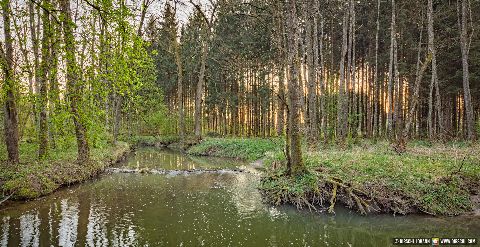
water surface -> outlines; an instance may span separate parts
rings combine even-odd
[[[259,176],[248,173],[219,172],[211,173],[169,175],[108,173],[96,180],[61,190],[51,195],[32,202],[14,204],[0,212],[0,246],[390,246],[394,237],[480,237],[480,217],[430,217],[414,215],[403,217],[387,215],[362,216],[341,207],[336,208],[336,216],[300,211],[288,206],[276,207],[263,203],[257,188]],[[235,168],[246,164],[228,160],[189,157],[169,150],[147,148],[139,150],[119,167],[179,170],[222,168]]]

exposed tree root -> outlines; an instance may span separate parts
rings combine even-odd
[[[4,203],[5,202],[15,194],[13,193],[11,193],[11,194],[5,197],[0,200],[0,205]]]
[[[343,182],[340,178],[330,177],[323,174],[315,173],[317,180],[311,184],[295,184],[296,182],[293,178],[278,176],[263,178],[261,188],[267,201],[277,205],[284,204],[292,204],[299,209],[307,208],[312,211],[323,211],[327,210],[328,213],[335,213],[334,208],[338,200],[349,207],[358,210],[361,214],[365,214],[373,212],[379,212],[380,210],[375,200],[367,193],[361,190]],[[326,201],[330,202],[327,208],[322,204]]]

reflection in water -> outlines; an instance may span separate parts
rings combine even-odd
[[[179,153],[166,149],[151,148],[147,147],[135,151],[135,155],[128,158],[126,162],[121,165],[127,168],[140,170],[144,168],[153,169],[178,170],[191,170],[198,169],[221,168],[232,168],[241,165],[241,162],[230,159],[224,159],[212,157],[198,157],[183,155],[179,155]]]
[[[138,238],[137,234],[135,230],[136,227],[135,227],[132,222],[132,218],[136,215],[132,214],[126,214],[120,219],[120,224],[116,225],[112,231],[112,236],[111,245],[120,247],[125,246],[138,246],[138,243],[137,238]]]
[[[2,247],[6,247],[8,244],[8,236],[10,224],[10,217],[6,216],[8,217],[4,217],[2,221],[2,227],[1,225],[2,233],[0,242],[0,246]]]
[[[361,216],[339,207],[335,216],[310,213],[306,211],[298,211],[291,207],[275,207],[263,204],[257,188],[259,177],[246,173],[208,173],[187,175],[180,173],[178,175],[110,174],[98,180],[60,191],[39,200],[20,204],[11,208],[0,211],[0,246],[179,246],[380,246],[390,246],[392,237],[424,237],[428,236],[449,237],[455,236],[470,237],[480,236],[480,218],[433,218],[417,216],[395,217],[389,215]],[[133,166],[166,169],[171,166],[178,170],[177,164],[182,164],[182,169],[190,169],[189,162],[195,164],[196,168],[208,167],[208,162],[196,160],[170,152],[149,149],[137,151],[137,157],[132,157],[120,166],[129,168]],[[220,163],[212,163],[209,165],[223,168]]]
[[[28,246],[32,246],[36,247],[39,246],[39,240],[40,234],[39,230],[40,225],[40,221],[39,217],[38,212],[34,213],[30,213],[20,216],[20,228],[21,242],[21,246],[27,247]]]
[[[79,211],[78,206],[79,206],[77,202],[71,202],[67,199],[61,200],[61,219],[59,227],[59,245],[65,247],[74,246],[77,239],[77,230],[79,217],[78,216]]]
[[[258,184],[258,177],[252,176],[249,174],[244,173],[242,174],[238,174],[232,184],[229,185],[230,189],[227,189],[233,197],[231,201],[235,203],[236,210],[245,217],[250,217],[255,215],[258,209],[266,209],[262,203],[262,199],[260,194],[258,192],[256,187],[252,186],[252,184]]]
[[[88,220],[86,241],[86,245],[90,247],[99,247],[108,246],[107,231],[107,227],[106,225],[108,221],[107,216],[108,218],[108,212],[107,214],[106,209],[102,204],[92,203],[90,207]]]

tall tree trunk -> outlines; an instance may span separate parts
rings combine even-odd
[[[200,139],[202,134],[202,106],[204,90],[204,81],[206,65],[206,62],[208,50],[208,46],[207,37],[204,37],[202,48],[200,71],[196,90],[195,103],[195,131],[194,131],[196,138]]]
[[[387,136],[392,138],[393,132],[393,96],[394,70],[393,65],[394,67],[394,54],[396,39],[396,27],[395,0],[391,0],[392,7],[391,30],[390,54],[389,66],[389,70],[387,96]]]
[[[345,103],[342,110],[343,117],[345,120],[345,134],[347,137],[350,132],[350,128],[352,124],[350,120],[351,108],[353,104],[351,102],[352,96],[351,98],[352,92],[351,88],[352,80],[352,58],[353,36],[352,38],[353,28],[352,13],[353,1],[349,0],[348,3],[349,18],[348,19],[348,30],[347,61],[346,73],[345,90],[345,100],[344,98]]]
[[[444,131],[443,124],[443,113],[441,109],[441,101],[439,89],[439,85],[437,73],[436,54],[436,50],[434,42],[434,32],[433,7],[433,0],[428,0],[428,9],[427,13],[428,25],[428,46],[429,52],[432,56],[432,74],[430,87],[429,98],[429,112],[428,116],[429,126],[429,137],[433,138],[435,133],[433,125],[434,120],[433,117],[433,91],[435,87],[436,95],[435,93],[436,98],[435,109],[436,107],[438,121],[439,131],[440,137],[443,138]]]
[[[355,21],[355,2],[356,1],[352,0],[350,4],[351,4],[350,9],[351,21],[350,25],[351,29],[351,34],[350,32],[352,46],[351,69],[351,84],[353,100],[352,109],[352,122],[351,126],[352,136],[356,137],[358,132],[357,129],[358,120],[357,107],[358,106],[357,101],[357,94],[356,87],[357,89],[356,70],[356,55],[355,51],[356,49],[356,45],[355,28],[356,30]],[[357,91],[360,92],[360,90]]]
[[[3,23],[5,43],[5,53],[1,43],[0,47],[2,51],[2,61],[4,76],[4,80],[3,87],[5,94],[4,126],[4,131],[9,163],[16,165],[19,161],[18,134],[18,118],[16,102],[16,93],[17,87],[14,76],[13,61],[14,58],[13,53],[13,39],[11,35],[11,28],[10,24],[11,8],[9,0],[2,0],[1,4],[3,19]]]
[[[325,106],[327,97],[327,91],[326,82],[324,76],[323,77],[325,70],[324,66],[323,49],[323,29],[324,25],[323,14],[320,21],[320,47],[314,50],[318,53],[315,57],[320,57],[320,63],[317,67],[317,76],[320,83],[320,110],[322,117],[320,126],[323,136],[324,141],[327,141],[328,137],[327,129],[328,113]],[[315,26],[315,31],[317,30],[316,25]],[[317,20],[315,20],[315,24],[316,23]],[[317,37],[317,35],[314,36]],[[318,9],[318,4],[317,7]]]
[[[284,124],[285,104],[285,87],[284,83],[285,79],[285,74],[283,62],[280,63],[278,70],[279,78],[279,82],[278,84],[279,86],[277,104],[278,108],[277,117],[277,128],[276,126],[277,134],[278,136],[282,136],[284,133]]]
[[[380,0],[378,0],[377,3],[377,14],[376,25],[375,46],[375,54],[374,83],[373,81],[374,87],[373,86],[374,92],[374,100],[373,104],[374,104],[373,136],[377,138],[379,127],[378,128],[379,119],[379,112],[380,96],[379,91],[380,93],[380,85],[378,79],[378,61],[379,37],[380,21],[379,23],[380,13]]]
[[[398,43],[396,38],[395,37],[394,56],[394,60],[393,64],[394,68],[394,88],[393,93],[394,97],[392,98],[394,103],[393,118],[394,129],[391,131],[393,131],[393,135],[399,134],[401,130],[401,104],[403,104],[401,101],[402,89],[401,82],[399,74],[398,63]]]
[[[31,1],[28,2],[29,12],[29,23],[31,40],[34,59],[34,65],[33,69],[35,77],[34,83],[35,93],[38,93],[38,88],[39,66],[39,50],[38,39],[36,31],[37,31],[37,27],[35,21],[35,14],[34,3]],[[35,124],[38,124],[37,107],[36,97],[34,97],[33,106],[33,112]]]
[[[301,91],[300,84],[298,80],[299,76],[298,65],[298,44],[299,40],[298,20],[296,14],[296,0],[290,0],[288,7],[288,28],[287,32],[288,36],[288,65],[290,74],[288,84],[288,91],[290,104],[289,109],[289,143],[290,158],[288,166],[288,174],[295,175],[304,172],[305,168],[302,159],[300,123],[301,97],[300,98]]]
[[[151,2],[148,0],[143,0],[142,3],[141,7],[140,20],[139,25],[137,31],[137,35],[140,37],[142,37],[143,32],[143,28],[144,22],[149,5],[150,7]]]
[[[307,94],[308,102],[308,120],[309,118],[308,127],[308,139],[310,143],[316,143],[318,133],[317,124],[316,93],[316,83],[315,72],[316,68],[314,62],[314,48],[312,40],[313,38],[317,39],[317,37],[312,37],[313,34],[312,29],[312,22],[315,17],[315,13],[309,9],[305,12],[307,12],[306,20],[306,42],[307,56],[308,78],[308,96]],[[315,5],[314,1],[310,1],[310,5]]]
[[[399,144],[403,145],[402,149],[404,148],[406,139],[407,139],[412,124],[416,115],[418,102],[419,100],[420,87],[423,76],[430,63],[432,59],[431,53],[428,53],[425,60],[422,65],[420,61],[421,55],[421,48],[422,42],[423,26],[421,26],[420,35],[418,45],[417,59],[416,70],[416,78],[413,91],[413,95],[411,96],[410,107],[406,120],[406,123],[401,134]]]
[[[87,130],[82,116],[80,112],[79,105],[83,95],[81,87],[81,82],[79,76],[79,69],[76,62],[75,49],[74,24],[72,20],[70,5],[69,0],[60,0],[60,5],[62,18],[63,34],[65,46],[65,62],[67,70],[66,74],[67,88],[67,97],[69,101],[71,114],[74,122],[78,153],[78,157],[77,158],[78,162],[85,162],[89,160],[90,151],[88,141]]]
[[[467,26],[467,0],[461,0],[461,7],[458,6],[457,10],[458,14],[458,23],[460,31],[460,43],[462,58],[463,79],[464,99],[465,111],[466,117],[467,133],[467,137],[469,140],[473,140],[476,138],[475,127],[474,115],[471,96],[470,90],[469,79],[469,63],[468,59],[469,53],[469,41],[467,37],[468,33]]]
[[[60,48],[60,42],[61,36],[60,32],[61,28],[56,22],[55,24],[54,16],[51,15],[50,25],[52,25],[51,30],[52,30],[50,56],[51,61],[49,71],[49,94],[50,110],[49,108],[50,115],[50,119],[57,114],[59,114],[61,106],[60,103],[60,90],[58,80],[58,67],[59,63],[58,52]],[[50,143],[52,148],[56,148],[56,142],[55,138],[59,129],[62,130],[58,126],[55,121],[51,121],[50,126]]]
[[[175,36],[174,45],[175,55],[175,59],[177,67],[177,89],[178,105],[179,129],[179,134],[182,142],[184,141],[185,131],[185,123],[183,97],[183,69],[181,56],[180,51],[180,46],[177,41]]]
[[[317,25],[318,19],[317,17],[318,13],[318,4],[315,4],[315,8],[314,31],[314,36],[315,60],[317,64],[315,66],[316,70],[317,78],[320,84],[320,109],[321,119],[320,126],[321,132],[323,136],[324,141],[326,141],[328,137],[327,128],[328,113],[326,111],[326,98],[327,94],[326,89],[326,83],[324,77],[323,78],[324,72],[324,58],[323,49],[324,27],[324,22],[323,15],[321,16],[320,25],[320,37],[318,37],[318,23]]]
[[[348,26],[349,10],[345,9],[343,20],[342,50],[341,53],[340,70],[339,72],[340,74],[339,91],[337,107],[337,140],[342,144],[345,140],[347,127],[346,110],[347,106],[346,103],[345,80],[346,82],[345,73],[345,57],[347,53],[347,45]]]
[[[276,123],[277,121],[276,131],[278,136],[282,136],[284,133],[284,125],[285,120],[284,119],[286,99],[285,96],[285,45],[286,47],[284,35],[285,30],[283,10],[283,6],[282,1],[278,1],[277,17],[278,23],[277,45],[278,49],[278,77],[279,79],[278,86],[277,105],[278,109]]]
[[[39,146],[38,155],[39,159],[44,159],[48,154],[48,131],[48,117],[47,113],[48,97],[48,80],[50,60],[50,37],[52,36],[50,22],[50,16],[48,9],[51,8],[49,0],[43,0],[43,4],[45,8],[42,14],[42,21],[43,31],[41,44],[42,54],[42,58],[39,70],[39,77],[38,83],[40,88],[39,101],[39,106],[40,114],[39,123],[38,142]]]

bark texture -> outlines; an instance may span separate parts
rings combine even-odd
[[[10,19],[11,13],[10,0],[2,0],[1,2],[5,43],[5,52],[2,46],[2,62],[5,82],[3,84],[3,88],[5,92],[4,126],[5,130],[4,132],[8,155],[8,161],[12,164],[18,164],[19,160],[18,137],[19,134],[18,129],[18,116],[16,102],[16,95],[17,86],[15,82],[13,64],[13,41],[11,33]]]

